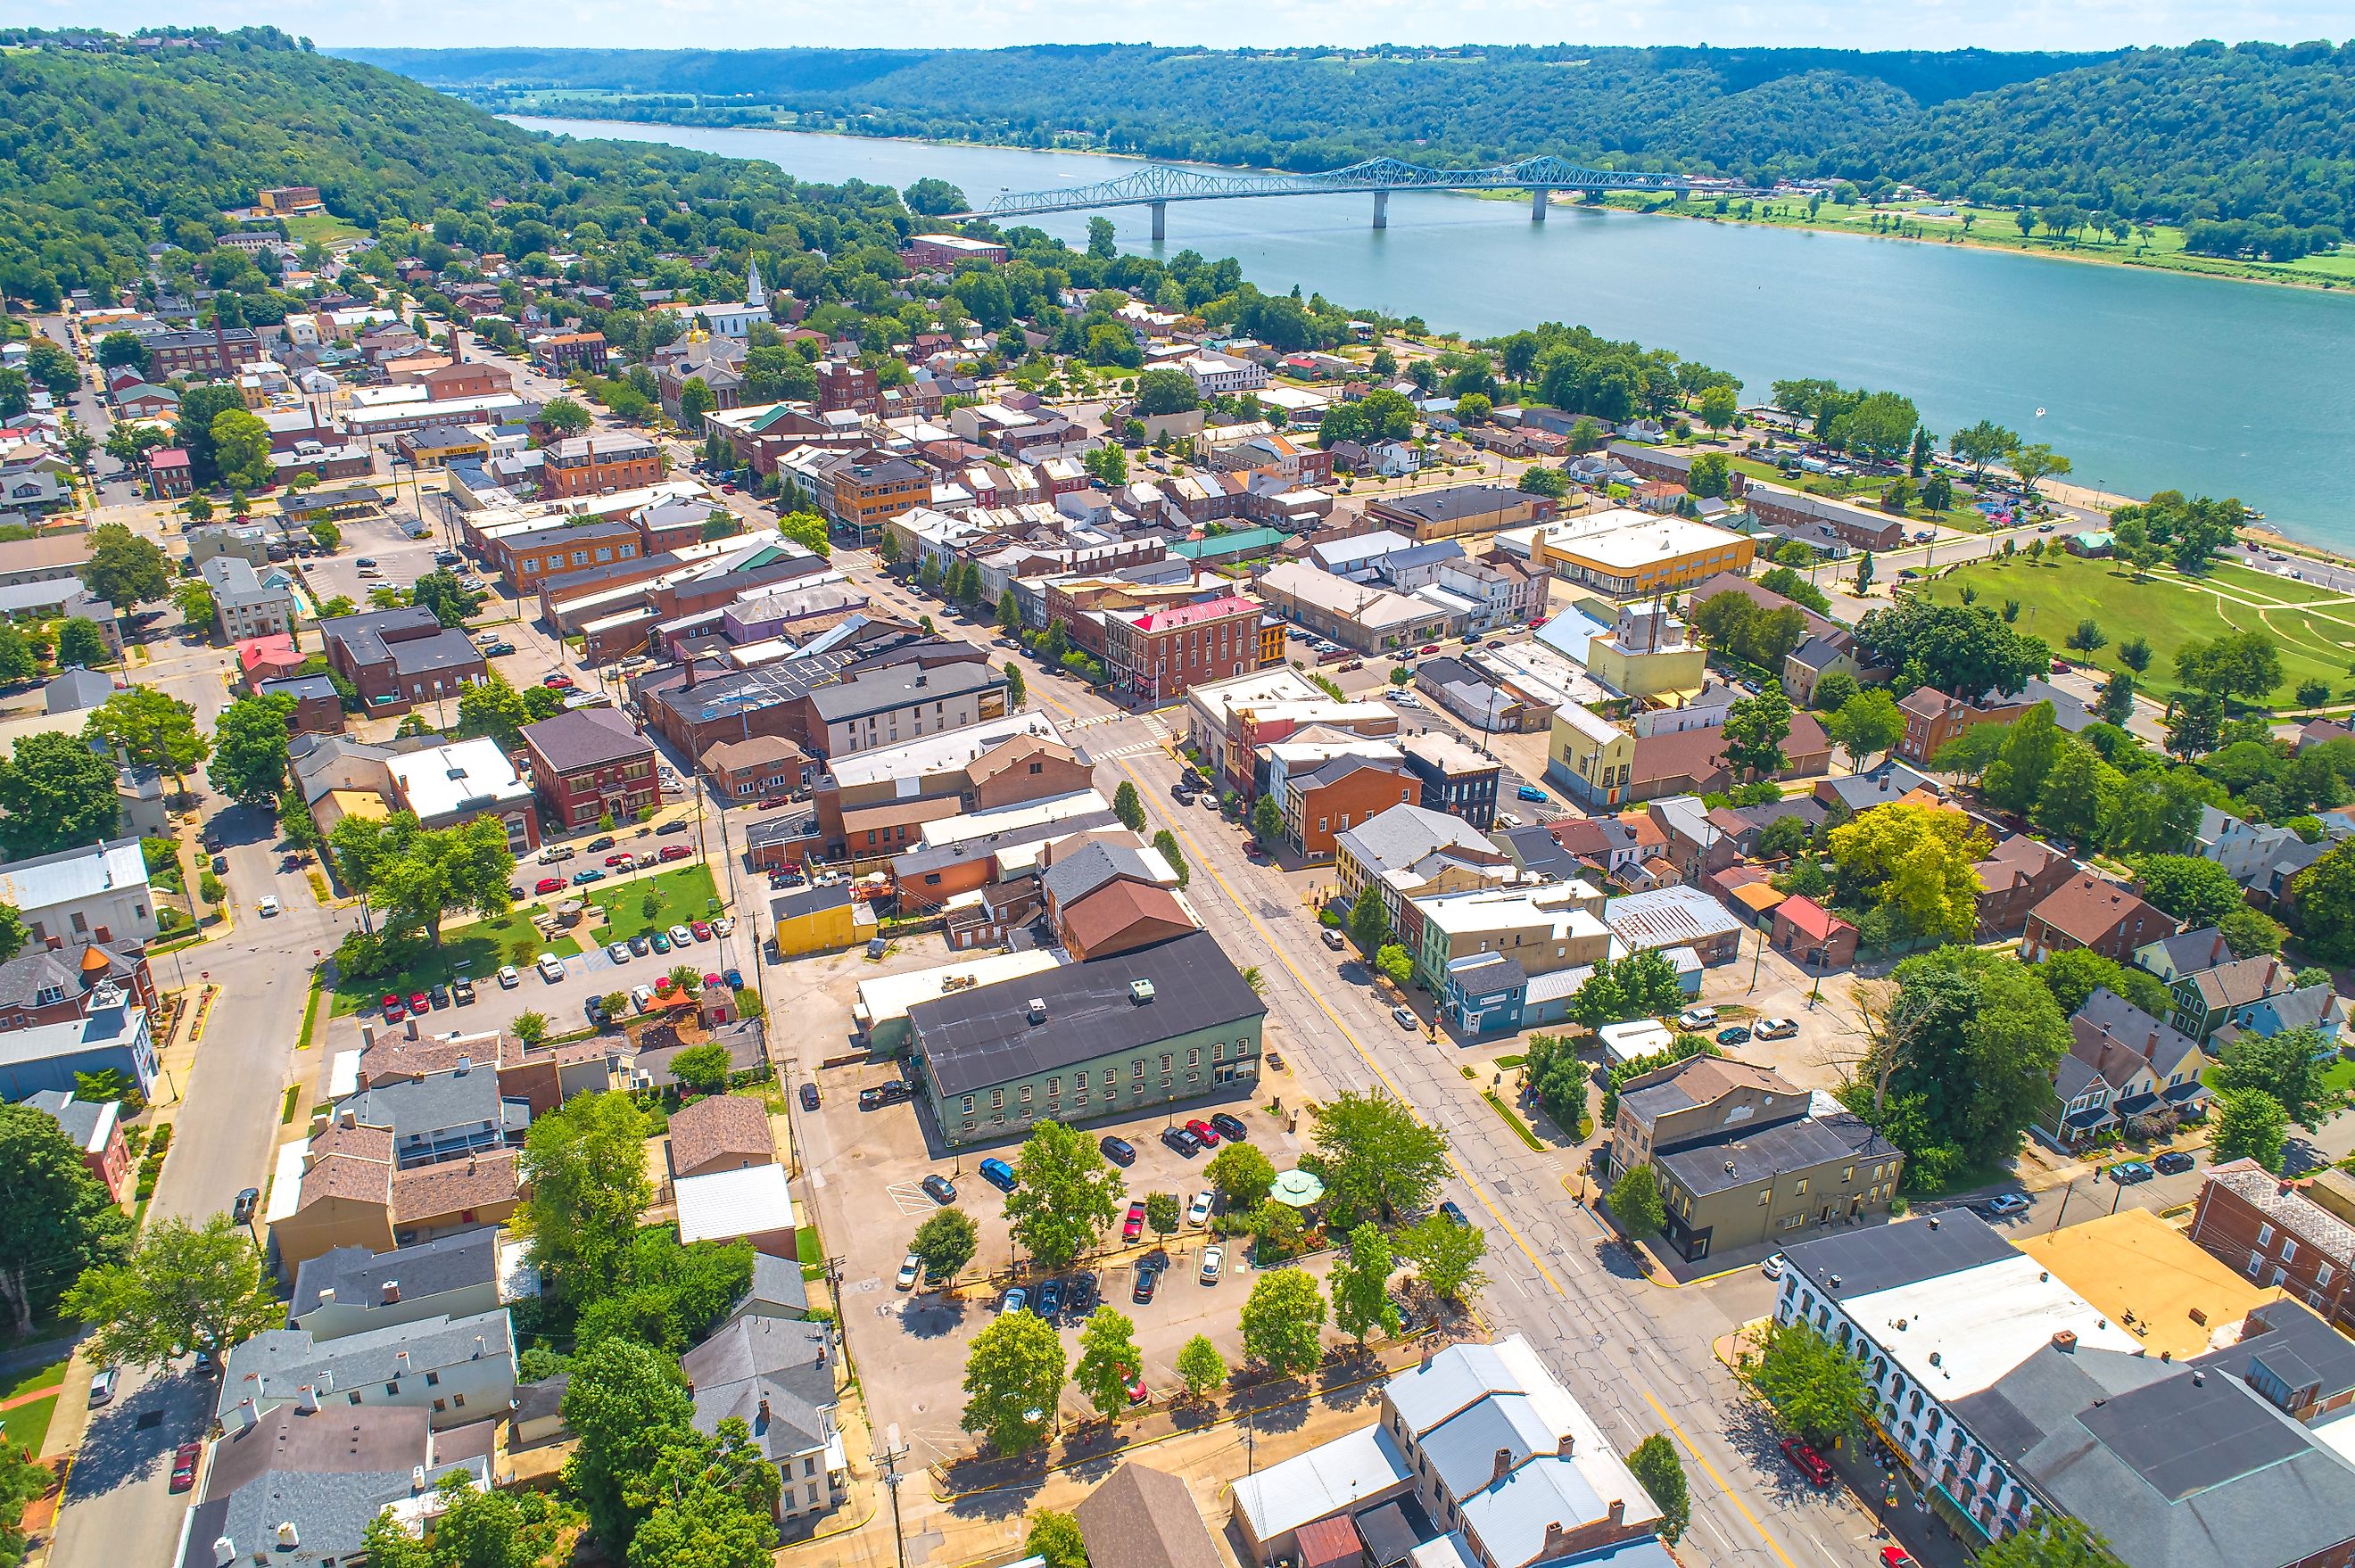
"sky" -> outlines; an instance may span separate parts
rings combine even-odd
[[[566,0],[558,19],[540,7],[485,5],[478,0],[345,0],[326,7],[309,0],[190,0],[160,11],[153,0],[8,0],[0,12],[12,24],[99,27],[129,33],[145,25],[274,26],[327,47],[563,46],[735,48],[770,47],[992,47],[1032,43],[1137,42],[1221,48],[1380,42],[1409,44],[1573,42],[1599,45],[1686,44],[1807,46],[1859,48],[2099,49],[2133,45],[2173,45],[2204,37],[2293,41],[2355,35],[2347,0],[1881,0],[1877,5],[1798,0],[1471,0],[1434,5],[1424,0]]]

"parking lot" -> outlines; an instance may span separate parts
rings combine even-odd
[[[819,1072],[823,1107],[813,1115],[794,1103],[798,1146],[812,1170],[807,1184],[839,1270],[841,1307],[876,1422],[899,1422],[922,1461],[965,1454],[973,1440],[957,1428],[964,1361],[971,1338],[995,1316],[1007,1285],[1019,1283],[1034,1302],[1042,1276],[1018,1262],[998,1190],[976,1174],[982,1157],[1015,1158],[1019,1145],[1009,1143],[949,1154],[939,1151],[916,1104],[902,1103],[861,1111],[858,1092],[898,1078],[896,1063],[875,1061]],[[1226,1243],[1221,1276],[1214,1285],[1199,1281],[1200,1257],[1220,1222],[1215,1214],[1209,1227],[1185,1226],[1161,1243],[1148,1228],[1137,1244],[1122,1244],[1120,1220],[1107,1230],[1105,1245],[1060,1278],[1065,1289],[1082,1269],[1094,1274],[1102,1299],[1135,1321],[1148,1393],[1161,1400],[1177,1386],[1174,1357],[1193,1334],[1207,1334],[1233,1365],[1241,1364],[1239,1315],[1254,1280],[1247,1237]],[[1114,1133],[1135,1147],[1135,1161],[1121,1171],[1131,1200],[1167,1191],[1185,1208],[1209,1185],[1205,1170],[1214,1149],[1188,1159],[1160,1140],[1164,1127],[1220,1111],[1237,1117],[1279,1172],[1296,1164],[1300,1144],[1277,1118],[1241,1097],[1193,1104],[1156,1116],[1087,1125],[1092,1140]],[[894,1280],[917,1227],[940,1206],[922,1188],[924,1177],[946,1176],[979,1232],[975,1255],[954,1289],[896,1290]],[[1134,1300],[1138,1262],[1157,1251],[1167,1258],[1151,1302]],[[1064,1311],[1056,1317],[1068,1353],[1076,1356],[1082,1317]],[[1067,1390],[1064,1413],[1074,1420],[1088,1413],[1082,1395]],[[1321,1275],[1327,1260],[1316,1257],[1304,1264]]]

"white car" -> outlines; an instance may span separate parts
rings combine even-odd
[[[676,924],[669,928],[667,934],[676,950],[691,947],[695,940],[692,930],[685,924]]]
[[[120,1379],[119,1368],[106,1367],[94,1375],[91,1381],[88,1398],[89,1407],[97,1408],[111,1403],[116,1395]]]
[[[1797,1021],[1792,1019],[1770,1017],[1761,1019],[1754,1029],[1753,1037],[1761,1040],[1777,1040],[1796,1036],[1800,1029]]]
[[[279,900],[274,896],[263,896],[258,906],[260,915],[263,918],[272,918],[282,912],[282,906]]]
[[[896,1288],[902,1291],[912,1290],[920,1278],[922,1269],[922,1261],[920,1256],[911,1253],[906,1255],[898,1272],[895,1282]]]
[[[1713,1006],[1702,1006],[1687,1009],[1678,1015],[1676,1022],[1678,1029],[1689,1032],[1715,1027],[1719,1019],[1719,1010]]]
[[[1421,707],[1419,696],[1411,688],[1401,688],[1389,693],[1389,699],[1394,705],[1413,708]]]
[[[551,952],[543,952],[537,960],[535,966],[546,981],[552,984],[561,981],[565,975],[565,966],[562,958]]]
[[[710,923],[715,935],[724,938],[730,934],[734,927],[733,917],[723,916]]]
[[[1206,1248],[1201,1255],[1199,1276],[1203,1285],[1216,1285],[1222,1272],[1223,1263],[1223,1248],[1215,1244]]]
[[[1784,1255],[1778,1253],[1766,1257],[1759,1265],[1762,1275],[1770,1280],[1781,1279],[1785,1270],[1786,1261]]]
[[[513,989],[519,984],[519,973],[513,965],[501,965],[495,976],[498,984],[502,988]]]
[[[649,986],[641,985],[634,987],[630,994],[633,1001],[639,1011],[643,1012],[649,1008],[654,998],[654,993]]]
[[[606,951],[607,955],[612,962],[617,965],[625,964],[630,961],[632,955],[626,943],[617,941],[608,944]]]
[[[1208,1189],[1196,1194],[1186,1215],[1186,1224],[1198,1226],[1206,1224],[1210,1214],[1213,1201],[1213,1193]]]

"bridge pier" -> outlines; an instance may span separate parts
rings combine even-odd
[[[1541,224],[1547,221],[1549,212],[1550,191],[1545,187],[1538,187],[1532,191],[1532,222]]]
[[[1387,227],[1387,201],[1389,194],[1388,188],[1377,188],[1373,193],[1373,211],[1371,227],[1377,230],[1384,230]]]
[[[1156,201],[1149,204],[1151,218],[1151,240],[1157,244],[1166,240],[1167,202]]]

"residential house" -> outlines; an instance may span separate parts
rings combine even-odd
[[[2026,921],[2020,951],[2023,961],[2036,963],[2056,952],[2086,947],[2122,963],[2129,961],[2136,949],[2175,932],[2176,922],[2125,886],[2081,870],[2033,907]]]
[[[127,837],[0,865],[0,901],[16,910],[33,944],[53,948],[82,946],[93,941],[105,945],[118,940],[148,942],[158,934],[155,907],[139,839]]]
[[[592,827],[608,818],[623,823],[662,805],[664,797],[655,748],[618,709],[591,708],[573,709],[525,728],[520,734],[531,764],[533,787],[545,812],[565,830]]]
[[[1915,764],[1926,764],[1945,744],[1971,728],[1987,723],[2013,723],[2034,704],[2019,700],[2005,700],[1983,706],[1951,695],[1934,687],[1921,686],[1898,702],[1906,728],[1893,750],[1895,755]]]
[[[1342,900],[1353,902],[1366,886],[1376,888],[1392,933],[1405,933],[1412,899],[1497,886],[1516,877],[1514,863],[1486,837],[1459,817],[1412,805],[1400,805],[1381,812],[1371,820],[1336,835],[1334,854]]]
[[[129,1004],[153,1010],[159,999],[143,944],[133,938],[29,948],[0,965],[0,1033],[84,1019],[107,1007]]]
[[[1725,1058],[1696,1055],[1622,1083],[1609,1156],[1612,1181],[1636,1165],[1649,1165],[1667,1201],[1663,1237],[1689,1263],[1740,1248],[1784,1245],[1815,1229],[1885,1220],[1900,1182],[1904,1156],[1859,1118],[1844,1111],[1819,1112],[1812,1093],[1796,1088],[1769,1068]]]
[[[519,1201],[516,1150],[502,1148],[439,1163],[396,1168],[393,1128],[368,1125],[338,1115],[307,1138],[281,1147],[265,1218],[281,1267],[293,1271],[305,1260],[339,1246],[358,1246],[376,1253],[504,1221]]]
[[[2299,989],[2294,967],[2275,955],[2259,954],[2244,958],[2232,957],[2228,955],[2209,965],[2176,976],[2169,983],[2175,1004],[2172,1024],[2197,1041],[2206,1042],[2229,1022],[2244,1030],[2249,1026],[2242,1021],[2244,1012],[2254,1019],[2274,998],[2284,997]],[[2271,1029],[2260,1029],[2254,1032],[2271,1034]]]
[[[2016,934],[2023,928],[2031,911],[2076,874],[2076,865],[2067,855],[2026,834],[2014,834],[1998,839],[1987,857],[1973,864],[1981,887],[1976,897],[1976,940],[1984,943]]]
[[[1846,967],[1854,962],[1859,937],[1857,928],[1808,897],[1793,895],[1774,906],[1770,939],[1775,948],[1817,975],[1827,969]]]
[[[2265,876],[2287,847],[2303,841],[2291,827],[2254,822],[2229,815],[2212,806],[2203,806],[2193,837],[2195,852],[2222,866],[2243,889],[2266,892]]]
[[[120,1103],[112,1100],[83,1100],[69,1090],[48,1088],[25,1096],[19,1103],[49,1116],[80,1157],[87,1171],[102,1184],[112,1200],[118,1203],[132,1198],[134,1185],[130,1154],[123,1135]]]
[[[456,1319],[491,1313],[538,1289],[538,1275],[529,1263],[528,1243],[507,1240],[499,1226],[484,1225],[432,1240],[378,1253],[355,1246],[336,1248],[304,1261],[294,1271],[293,1293],[288,1307],[288,1327],[310,1333],[317,1343],[430,1319]]]
[[[776,1163],[776,1147],[766,1104],[757,1097],[722,1093],[692,1101],[672,1115],[666,1128],[669,1172],[674,1180]]]
[[[698,760],[704,775],[723,797],[741,803],[758,798],[764,802],[807,795],[815,780],[815,765],[801,748],[782,736],[757,736],[740,741],[719,742],[705,749]]]
[[[276,571],[266,582],[247,561],[234,555],[219,555],[204,561],[201,571],[214,600],[218,629],[224,639],[230,641],[293,633],[297,613],[294,597]]]
[[[2345,1192],[2328,1185],[2327,1177],[2303,1183],[2275,1175],[2252,1159],[2243,1158],[2211,1167],[2205,1175],[2188,1234],[2190,1240],[2261,1286],[2278,1287],[2294,1295],[2344,1334],[2355,1334],[2355,1213]]]
[[[837,1419],[840,1371],[833,1330],[827,1324],[752,1312],[738,1312],[681,1359],[694,1403],[693,1424],[701,1433],[715,1434],[723,1421],[737,1420],[748,1428],[752,1445],[779,1472],[778,1518],[796,1520],[829,1511],[847,1500],[851,1467]]]
[[[1078,1504],[1072,1512],[1092,1562],[1118,1563],[1129,1568],[1221,1568],[1226,1560],[1219,1551],[1184,1480],[1131,1459],[1126,1461]]]
[[[509,1313],[504,1307],[457,1317],[443,1316],[392,1324],[325,1339],[304,1328],[264,1329],[233,1348],[224,1360],[215,1413],[225,1427],[247,1407],[259,1417],[291,1403],[300,1410],[379,1406],[425,1410],[430,1427],[441,1431],[506,1414],[517,1387],[517,1364]]]
[[[2171,1026],[2149,1016],[2107,988],[2098,987],[2071,1019],[2072,1045],[2055,1067],[2054,1098],[2035,1130],[2058,1147],[2072,1148],[2118,1129],[2136,1118],[2198,1120],[2209,1096],[2199,1074],[2206,1063],[2198,1041]]]
[[[356,688],[363,714],[397,717],[420,703],[454,700],[464,687],[485,680],[489,669],[482,654],[463,628],[443,627],[432,611],[419,606],[362,613],[323,620],[319,624],[330,668]]]
[[[1420,785],[1414,803],[1424,809],[1455,816],[1485,833],[1494,826],[1502,763],[1493,757],[1483,754],[1444,729],[1433,727],[1397,742],[1402,760]]]

